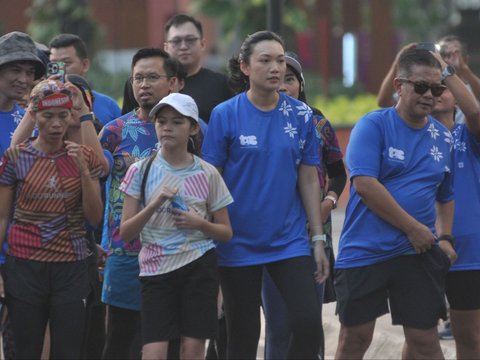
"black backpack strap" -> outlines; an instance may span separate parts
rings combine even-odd
[[[157,153],[155,151],[148,159],[145,166],[145,170],[144,170],[142,179],[141,188],[141,197],[144,208],[145,206],[145,189],[146,183],[150,169],[154,159],[155,159]]]

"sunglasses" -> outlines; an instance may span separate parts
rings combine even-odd
[[[437,97],[441,96],[446,89],[447,87],[444,85],[439,84],[431,85],[425,82],[420,81],[418,82],[413,81],[403,78],[399,78],[399,80],[405,83],[408,83],[413,84],[415,93],[421,95],[425,94],[428,90],[431,90],[432,96]]]

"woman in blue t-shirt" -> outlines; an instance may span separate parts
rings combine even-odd
[[[455,340],[458,359],[480,359],[480,293],[478,289],[480,285],[480,200],[480,139],[480,110],[476,100],[459,76],[452,74],[452,70],[439,54],[434,54],[444,70],[442,77],[447,89],[438,99],[431,115],[452,131],[454,162],[454,194],[455,208],[452,234],[456,237],[446,236],[439,236],[439,240],[443,240],[455,243],[455,249],[458,257],[448,273],[446,280],[446,293],[450,306],[450,318],[452,332]],[[458,72],[465,67],[460,52],[454,52],[448,62],[453,62]],[[465,124],[455,124],[456,103],[465,115]]]
[[[217,248],[220,270],[220,279],[226,313],[228,342],[227,358],[256,359],[260,328],[260,314],[262,275],[263,267],[269,272],[287,306],[292,332],[288,358],[316,358],[319,350],[321,329],[320,312],[314,281],[323,282],[329,274],[328,263],[324,250],[325,237],[323,230],[320,206],[320,189],[316,166],[320,164],[318,144],[312,119],[312,110],[305,104],[278,91],[286,71],[283,41],[277,34],[267,31],[260,31],[247,37],[241,47],[239,57],[229,60],[231,86],[241,92],[237,96],[220,104],[213,110],[203,148],[204,159],[219,168],[232,195],[236,200],[229,208],[234,236],[229,243],[218,244]],[[317,269],[312,269],[311,256],[306,225],[308,219],[310,226]]]
[[[317,167],[321,196],[318,200],[321,201],[322,218],[324,222],[324,231],[327,237],[327,242],[325,246],[325,252],[330,261],[330,276],[326,282],[317,285],[320,309],[322,311],[322,303],[335,301],[335,294],[333,288],[332,272],[334,261],[331,232],[332,228],[331,213],[336,207],[337,201],[344,188],[346,181],[346,173],[344,163],[342,159],[343,155],[338,143],[335,131],[330,123],[318,109],[312,108],[313,114],[313,120],[316,130],[316,136],[319,142],[319,155],[321,159],[321,165]],[[265,359],[286,359],[291,334],[286,307],[278,292],[276,287],[268,273],[264,271],[262,294],[262,301],[265,318]],[[285,56],[287,68],[280,90],[286,94],[307,103],[305,91],[305,81],[301,65],[295,52],[286,51]],[[319,353],[320,358],[324,359],[324,338],[322,330],[321,337],[321,345]],[[327,296],[324,296],[324,291],[329,285],[331,290],[326,292]]]

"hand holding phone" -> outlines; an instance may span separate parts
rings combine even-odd
[[[435,43],[427,42],[421,42],[416,45],[416,49],[424,49],[429,51],[436,52],[437,50]]]
[[[64,83],[65,81],[65,63],[62,61],[59,61],[55,62],[49,62],[47,65],[47,78],[52,76],[54,75],[58,76],[58,80]]]

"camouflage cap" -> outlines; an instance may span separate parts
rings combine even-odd
[[[35,79],[39,78],[45,74],[45,65],[37,55],[36,45],[29,35],[21,32],[11,32],[0,37],[0,66],[9,63],[17,61],[32,61],[35,65]]]

